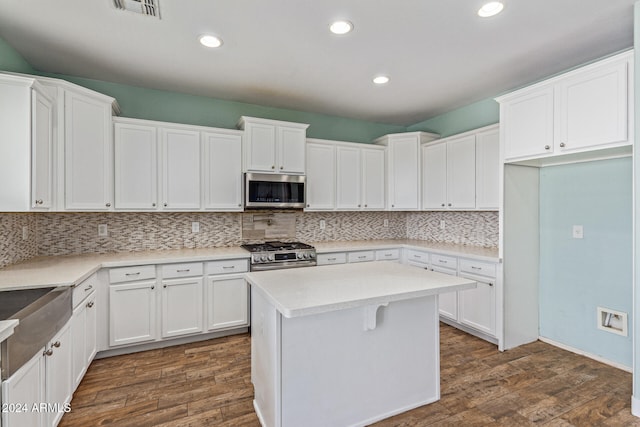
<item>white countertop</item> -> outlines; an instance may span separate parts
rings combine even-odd
[[[93,254],[60,256],[38,257],[0,269],[0,291],[55,286],[71,286],[81,282],[100,269],[104,268],[169,263],[206,261],[228,259],[249,258],[250,254],[240,247],[224,247],[222,248],[208,248],[155,251],[125,252],[105,254]]]
[[[246,274],[247,279],[251,285],[260,291],[276,308],[283,315],[288,318],[317,314],[343,309],[384,303],[427,296],[441,293],[476,288],[476,282],[468,279],[433,272],[393,262],[383,261],[370,262],[256,272]]]
[[[10,320],[6,320],[0,321],[0,343],[7,339],[7,338],[13,334],[14,328],[18,325],[19,321],[16,319],[8,319]]]
[[[343,241],[321,242],[310,242],[316,249],[317,253],[344,252],[362,250],[370,250],[396,248],[400,247],[412,249],[424,250],[452,256],[465,256],[476,259],[492,262],[500,262],[499,253],[498,248],[489,248],[448,243],[441,243],[410,239],[390,239],[386,240]]]

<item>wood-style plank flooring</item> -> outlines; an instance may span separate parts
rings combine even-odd
[[[441,400],[377,423],[377,427],[452,426],[640,426],[640,420],[630,414],[631,374],[540,342],[533,343],[502,353],[493,345],[445,325],[441,325]],[[124,426],[260,426],[252,406],[253,391],[250,379],[250,336],[246,334],[94,361],[71,401],[72,411],[63,417],[60,427]]]

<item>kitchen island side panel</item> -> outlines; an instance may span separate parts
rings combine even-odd
[[[281,317],[281,363],[282,427],[305,426],[363,426],[439,399],[439,341],[437,295],[394,302],[377,310],[375,330],[364,330],[367,306],[296,318]]]

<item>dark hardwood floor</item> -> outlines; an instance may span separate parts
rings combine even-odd
[[[452,426],[640,426],[640,420],[630,414],[631,374],[540,342],[533,343],[500,354],[495,346],[445,325],[441,325],[441,400],[377,423],[377,427]],[[250,379],[250,337],[246,334],[94,361],[71,401],[72,411],[63,417],[60,427],[113,426],[260,426],[252,406],[253,391]]]

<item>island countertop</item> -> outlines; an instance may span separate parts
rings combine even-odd
[[[363,306],[386,303],[455,291],[476,288],[476,281],[386,261],[346,264],[254,272],[246,274],[247,281],[262,293],[286,319]]]

